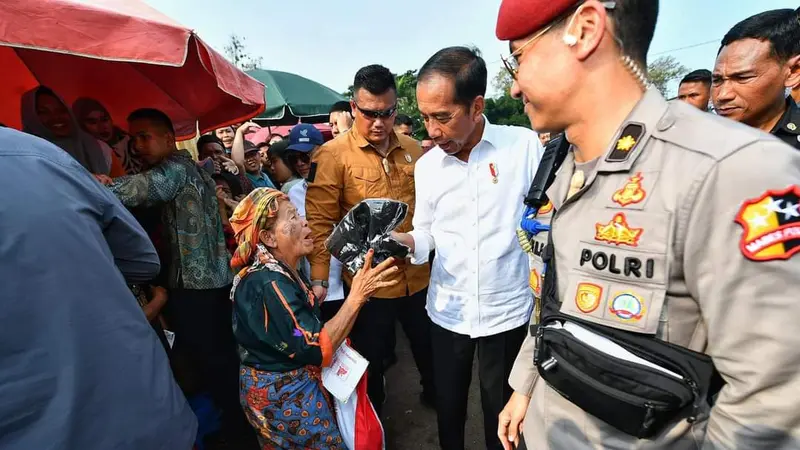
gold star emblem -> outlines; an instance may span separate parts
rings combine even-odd
[[[631,150],[636,144],[636,140],[632,135],[627,135],[618,140],[616,148],[618,150],[627,152]]]

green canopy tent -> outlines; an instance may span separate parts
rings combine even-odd
[[[254,119],[258,122],[265,122],[269,125],[292,125],[300,122],[307,123],[316,123],[327,122],[330,109],[335,102],[346,100],[342,95],[323,85],[298,75],[281,71],[256,69],[245,72],[265,85],[266,108],[263,113]]]

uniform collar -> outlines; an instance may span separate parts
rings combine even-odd
[[[800,135],[800,109],[794,101],[791,96],[786,98],[786,109],[779,122],[773,128],[770,133],[774,135],[790,135],[795,136]]]
[[[614,138],[608,145],[606,152],[600,157],[595,169],[588,175],[584,187],[590,186],[599,173],[629,172],[645,147],[647,142],[655,131],[665,131],[675,123],[675,117],[670,111],[669,104],[656,89],[652,88],[647,91],[615,133]],[[574,152],[571,151],[562,165],[552,186],[548,189],[547,194],[556,211],[562,206],[566,199],[571,178],[575,169]]]
[[[363,150],[370,149],[375,149],[374,145],[369,142],[366,138],[359,133],[354,124],[348,132],[353,140],[357,146]],[[389,144],[387,148],[387,156],[393,150],[401,147],[399,139],[393,129],[389,132]]]
[[[656,88],[649,88],[641,99],[618,129],[612,141],[598,163],[596,173],[605,173],[626,172],[630,171],[654,132],[667,130],[674,124],[676,119],[669,109],[669,104]],[[626,151],[627,146],[633,146]],[[588,185],[590,180],[586,180]]]

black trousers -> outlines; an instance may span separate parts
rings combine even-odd
[[[384,386],[385,363],[388,347],[387,343],[393,338],[395,320],[399,321],[409,341],[413,357],[420,374],[423,391],[434,392],[433,364],[431,346],[431,323],[425,309],[427,288],[419,292],[405,297],[392,299],[371,299],[361,310],[350,335],[354,349],[369,361],[368,372],[368,395],[379,415],[386,397]]]
[[[476,349],[478,354],[478,367],[486,447],[490,450],[503,449],[497,436],[498,416],[512,394],[512,390],[507,381],[525,335],[527,327],[523,326],[500,334],[475,339],[452,332],[433,323],[432,334],[438,427],[440,445],[443,450],[465,450],[465,425],[474,354]]]
[[[216,405],[222,412],[223,431],[233,432],[252,431],[246,420],[239,402],[239,361],[232,329],[232,304],[229,298],[230,287],[206,290],[172,289],[165,307],[165,314],[170,330],[175,333],[174,351],[183,357],[196,380],[196,389],[210,394]]]

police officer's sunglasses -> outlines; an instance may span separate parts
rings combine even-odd
[[[501,55],[501,59],[506,69],[513,79],[516,80],[518,75],[519,65],[517,58],[521,53],[523,49],[540,38],[558,24],[565,20],[577,11],[583,3],[582,1],[581,3],[569,11],[553,21],[510,54],[507,58]],[[605,9],[611,11],[616,8],[616,1],[605,1],[601,3]]]
[[[355,104],[356,108],[366,117],[371,119],[388,118],[394,115],[397,109],[397,104],[387,109],[383,110],[370,110],[364,109],[359,106]]]

